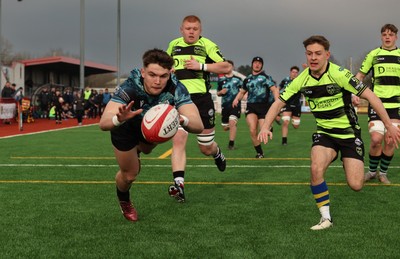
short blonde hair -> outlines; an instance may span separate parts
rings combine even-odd
[[[201,25],[201,21],[199,17],[195,15],[189,15],[185,17],[182,22],[186,22],[185,21],[193,23],[194,22],[199,22]]]

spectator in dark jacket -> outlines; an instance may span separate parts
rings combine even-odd
[[[74,97],[75,117],[76,116],[78,123],[78,125],[82,125],[82,120],[84,112],[84,107],[85,101],[83,97],[81,92],[79,91],[77,91]]]

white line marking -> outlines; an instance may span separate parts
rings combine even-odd
[[[91,164],[0,164],[0,167],[118,167],[117,163],[113,165]],[[309,168],[309,165],[228,165],[227,168]],[[159,168],[171,167],[171,164],[161,165],[160,164],[144,165],[142,163],[142,167],[161,167]],[[194,168],[198,167],[207,168],[214,168],[216,165],[187,165],[186,167]],[[338,168],[342,168],[342,165],[332,165],[329,167]],[[394,168],[398,169],[400,166],[390,166],[390,168]],[[364,167],[367,168],[369,167]]]

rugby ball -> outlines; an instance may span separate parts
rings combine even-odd
[[[177,110],[172,105],[168,104],[159,104],[149,109],[144,115],[141,125],[141,130],[144,137],[148,142],[155,143],[162,143],[167,141],[171,139],[176,133],[178,129],[179,125],[179,114]]]

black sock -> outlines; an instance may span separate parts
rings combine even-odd
[[[229,142],[229,146],[234,146],[234,141],[230,140]]]
[[[263,154],[263,151],[261,145],[257,145],[259,146],[254,146],[255,149],[258,154]]]
[[[116,190],[117,188],[117,196],[119,200],[119,201],[123,201],[128,202],[130,201],[130,193],[129,189],[127,192],[121,192],[118,188],[117,186]]]
[[[376,172],[381,159],[381,155],[377,156],[372,156],[370,153],[369,156],[369,171],[374,173]]]
[[[173,172],[173,177],[174,179],[178,177],[180,177],[184,178],[184,176],[185,172],[183,171],[177,171]]]
[[[380,168],[380,172],[383,173],[387,173],[390,163],[393,157],[393,154],[392,156],[388,156],[383,153],[381,155]]]
[[[287,137],[282,137],[282,144],[287,144]]]

